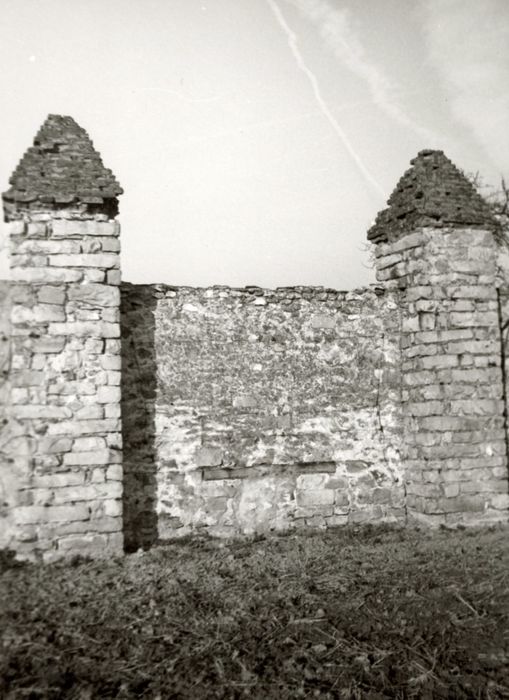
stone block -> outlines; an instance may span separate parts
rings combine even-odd
[[[106,473],[106,479],[116,481],[122,481],[123,477],[123,469],[121,464],[113,464],[108,467]]]
[[[15,249],[17,254],[57,254],[61,253],[68,254],[80,252],[80,245],[78,241],[67,241],[63,240],[59,241],[52,240],[30,239],[25,239],[18,244]]]
[[[111,517],[121,517],[123,513],[123,505],[122,500],[118,499],[106,499],[103,504],[104,510],[104,515]]]
[[[452,498],[442,498],[435,501],[428,502],[425,512],[434,513],[473,512],[480,512],[484,511],[486,504],[486,498],[483,496],[476,495],[474,496],[459,496]]]
[[[100,252],[102,249],[100,241],[92,237],[93,238],[86,238],[81,241],[81,251],[77,252],[82,252],[87,254]]]
[[[77,322],[57,323],[50,323],[48,330],[49,335],[72,336],[94,336],[100,338],[115,338],[120,337],[120,328],[119,324],[109,323],[102,321],[75,321]]]
[[[481,300],[496,299],[496,291],[494,287],[489,287],[485,285],[455,285],[453,286],[447,287],[447,293],[450,298],[463,298]]]
[[[421,330],[418,314],[417,315],[404,318],[402,322],[401,327],[402,332],[407,333],[416,332]]]
[[[70,451],[73,443],[71,438],[63,437],[40,437],[38,443],[39,451],[44,454],[58,454]]]
[[[407,411],[414,416],[425,416],[440,415],[444,414],[445,406],[444,402],[433,400],[422,402],[408,402],[407,407]]]
[[[32,352],[39,354],[57,354],[62,352],[65,346],[66,338],[55,336],[43,336],[32,342]]]
[[[443,495],[447,498],[454,498],[459,496],[460,490],[460,485],[457,483],[451,483],[443,485]]]
[[[378,259],[376,264],[377,270],[382,270],[393,266],[398,263],[402,262],[403,259],[401,255],[394,252],[392,254],[386,255]]]
[[[90,436],[89,437],[77,438],[73,441],[72,446],[73,453],[74,452],[93,451],[106,449],[106,441],[104,437]]]
[[[489,505],[493,508],[499,510],[504,510],[509,509],[509,494],[505,493],[501,493],[494,495],[490,495],[489,500]]]
[[[120,371],[121,369],[122,361],[120,355],[114,354],[116,355],[109,355],[103,354],[99,359],[101,367],[105,370],[113,370]]]
[[[103,404],[105,418],[119,418],[121,415],[121,407],[119,403],[112,404]]]
[[[446,345],[445,350],[447,353],[456,354],[470,353],[475,354],[494,354],[498,352],[499,348],[499,341],[497,344],[497,339],[483,340],[469,340],[471,339],[454,342],[451,342]]]
[[[114,252],[118,253],[120,250],[120,242],[118,238],[110,236],[104,236],[97,239],[97,241],[100,245],[102,250],[105,252]]]
[[[82,303],[96,307],[117,307],[120,303],[120,295],[118,287],[102,284],[89,283],[71,287],[68,289],[68,297],[70,301]]]
[[[332,516],[334,512],[333,506],[329,504],[315,504],[317,505],[301,506],[297,507],[294,512],[294,518],[308,518],[313,517],[317,515],[322,516]]]
[[[409,386],[413,386],[426,385],[434,383],[435,378],[435,374],[430,371],[420,371],[416,372],[410,372],[403,374],[403,381],[405,385]]]
[[[117,432],[121,430],[121,424],[119,418],[110,418],[112,419],[92,420],[84,420],[62,421],[48,425],[48,435],[61,435],[75,437],[99,433]]]
[[[120,232],[120,224],[116,221],[112,220],[110,221],[91,221],[88,223],[87,230],[87,235],[94,235],[104,237],[118,237]]]
[[[117,254],[113,253],[102,253],[88,254],[85,253],[81,254],[57,254],[48,256],[48,264],[52,267],[62,267],[66,268],[75,267],[85,267],[111,269],[117,266],[119,259]]]
[[[13,236],[24,235],[27,231],[27,225],[24,220],[19,219],[19,220],[10,221],[7,228],[9,236]]]
[[[89,283],[105,283],[107,279],[105,271],[95,268],[83,268],[83,282],[88,284]]]
[[[463,327],[486,326],[498,326],[498,317],[496,312],[488,311],[483,313],[455,312],[450,312],[449,317],[449,322],[452,327]]]
[[[96,554],[104,552],[108,542],[106,534],[89,533],[91,534],[77,535],[71,535],[59,538],[58,543],[58,550],[63,553],[79,553]]]
[[[222,465],[223,459],[223,454],[221,448],[203,446],[197,450],[195,457],[195,462],[197,467],[214,467]]]
[[[60,306],[52,304],[39,304],[30,308],[16,305],[11,308],[11,323],[28,323],[33,324],[51,322],[58,322],[65,321],[66,316],[64,309]]]
[[[326,486],[329,478],[328,473],[307,473],[297,475],[296,484],[297,490],[301,491],[321,489]]]
[[[101,310],[101,318],[105,321],[109,323],[120,323],[120,309],[118,308],[109,307]]]
[[[98,387],[97,392],[97,402],[100,404],[106,404],[120,402],[121,398],[121,391],[120,387],[116,386],[109,386],[107,385]]]
[[[85,405],[75,411],[74,416],[77,420],[90,419],[102,419],[104,416],[104,410],[103,406],[95,404],[88,404],[90,405]]]
[[[82,237],[86,235],[87,231],[87,220],[71,219],[54,219],[51,224],[51,234],[53,238],[65,238]]]
[[[77,486],[85,483],[85,473],[82,469],[78,471],[56,472],[52,474],[33,474],[30,478],[30,482],[33,488],[52,489],[61,488],[67,486]],[[62,438],[66,440],[69,438]]]
[[[394,253],[425,245],[429,239],[428,233],[417,231],[406,235],[404,235],[396,241],[390,244],[390,250]]]
[[[452,382],[464,383],[480,385],[485,384],[493,384],[501,382],[501,376],[500,369],[487,367],[486,368],[466,369],[452,369],[451,378]]]
[[[108,270],[106,278],[108,284],[111,285],[120,285],[121,283],[121,274],[120,270]]]
[[[64,282],[80,282],[83,278],[83,273],[80,269],[70,268],[28,267],[16,267],[11,269],[10,279],[15,282],[23,282],[37,284]]]
[[[431,369],[440,369],[444,368],[457,367],[459,363],[458,356],[456,355],[445,355],[440,355],[428,356],[424,357],[420,360],[422,368],[426,370]]]
[[[312,328],[317,329],[332,329],[336,328],[337,322],[335,317],[322,314],[318,314],[311,317],[310,324]]]
[[[419,312],[419,329],[422,331],[430,331],[436,328],[436,314],[432,313]]]
[[[32,236],[42,237],[46,236],[47,232],[47,226],[45,222],[41,221],[31,221],[27,224],[26,229],[27,235]]]
[[[110,463],[110,453],[109,449],[98,449],[93,451],[73,452],[65,453],[63,460],[64,465],[69,466],[74,466],[76,465],[83,466],[106,465]]]
[[[65,406],[39,405],[25,405],[27,406],[17,405],[12,408],[12,415],[18,419],[66,419],[72,417],[73,414],[71,409]]]
[[[507,483],[507,479],[488,479],[469,481],[460,481],[460,489],[461,493],[476,494],[485,494],[486,492],[497,493],[507,493],[508,484]]]
[[[11,398],[11,402],[13,405],[20,404],[25,404],[29,402],[29,393],[28,388],[19,388],[13,387],[15,388],[11,388],[10,396]]]
[[[297,491],[296,496],[296,501],[299,506],[309,506],[330,505],[334,505],[335,495],[334,491],[323,489],[310,489],[308,490]]]
[[[478,259],[474,260],[466,259],[452,259],[449,261],[450,269],[455,272],[475,275],[478,274],[488,274],[493,273],[494,265],[494,260],[482,260]]]
[[[454,400],[450,402],[450,412],[455,415],[503,415],[504,404],[503,401],[492,399],[474,399],[470,400],[466,399],[464,400]]]
[[[56,304],[60,305],[64,303],[66,298],[65,290],[61,286],[51,285],[47,285],[39,288],[37,292],[39,302],[46,304]]]
[[[105,353],[116,354],[120,354],[121,350],[121,347],[120,340],[108,339],[105,343]]]
[[[89,508],[84,504],[80,503],[79,504],[67,505],[35,506],[22,506],[15,509],[14,514],[17,523],[22,524],[31,524],[88,520],[90,516]]]
[[[256,408],[258,405],[258,401],[256,397],[248,394],[233,397],[232,404],[234,408],[245,409]]]
[[[122,376],[120,371],[108,371],[107,374],[107,381],[108,385],[113,386],[120,386],[121,382]]]

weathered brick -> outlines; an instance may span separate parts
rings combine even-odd
[[[323,489],[307,489],[309,490],[297,491],[296,497],[297,503],[300,506],[327,505],[331,505],[334,503],[335,497],[334,491]]]
[[[64,465],[72,466],[77,465],[83,466],[102,465],[108,464],[110,461],[110,451],[107,449],[98,449],[93,451],[73,452],[66,453],[63,458]]]
[[[457,355],[445,355],[441,354],[441,355],[423,357],[420,361],[421,366],[424,370],[445,368],[458,366],[459,362]]]
[[[223,461],[223,456],[222,451],[220,448],[203,446],[197,451],[195,457],[195,462],[197,467],[211,467],[220,466]]]
[[[120,355],[105,355],[100,356],[100,364],[103,369],[108,370],[121,370],[121,359]]]
[[[16,267],[11,269],[10,279],[16,282],[24,282],[38,284],[36,283],[47,284],[53,282],[80,282],[83,278],[83,271],[75,268],[51,268],[45,267]]]
[[[66,317],[63,308],[54,304],[39,304],[30,308],[14,305],[11,311],[11,321],[14,323],[33,323],[55,322],[64,321]]]
[[[111,253],[106,253],[88,254],[85,253],[81,254],[56,254],[47,256],[50,267],[62,267],[66,268],[77,267],[105,268],[107,269],[112,268],[118,265],[118,255]]]
[[[89,305],[96,306],[100,308],[107,307],[114,307],[119,305],[120,301],[120,296],[118,287],[101,284],[88,283],[77,286],[70,287],[68,291],[68,297],[70,301],[82,303]]]
[[[50,323],[48,330],[50,335],[70,336],[95,336],[99,338],[115,338],[120,336],[120,329],[119,324],[107,323],[103,321],[97,322],[92,321],[88,322],[84,321],[80,322]]]
[[[91,437],[76,438],[72,444],[73,453],[74,452],[101,450],[106,448],[106,443],[104,437],[91,436]]]
[[[98,403],[103,404],[107,404],[112,403],[119,402],[121,398],[121,391],[120,387],[116,386],[100,386],[97,390],[97,399]]]
[[[88,520],[90,516],[89,510],[86,505],[80,503],[71,505],[37,506],[32,506],[18,507],[15,511],[15,516],[18,523],[21,524],[61,522],[65,522],[77,520]]]
[[[61,435],[73,437],[89,435],[99,433],[118,432],[120,429],[120,420],[115,418],[110,419],[94,420],[84,420],[62,421],[48,426],[48,434],[53,435]]]
[[[65,288],[64,290],[61,286],[53,285],[46,285],[39,288],[37,292],[39,302],[47,304],[57,304],[59,305],[64,303],[66,298]]]

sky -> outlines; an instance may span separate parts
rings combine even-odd
[[[197,286],[219,285],[272,287],[302,284],[351,289],[375,282],[365,234],[411,160],[422,148],[440,148],[463,171],[481,174],[486,186],[497,187],[502,175],[509,179],[509,2],[501,0],[110,0],[0,0],[0,93],[2,97],[0,144],[0,188],[5,192],[12,171],[49,113],[70,115],[85,129],[125,190],[120,201],[123,280]],[[4,247],[0,254],[0,278],[9,276],[3,226]]]

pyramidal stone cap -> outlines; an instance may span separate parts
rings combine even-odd
[[[442,150],[422,150],[411,162],[412,167],[405,172],[387,202],[389,206],[378,214],[374,224],[369,230],[367,236],[371,242],[376,243],[391,241],[416,228],[426,226],[456,228],[460,227],[498,229],[499,225],[488,205],[465,176],[444,154]]]
[[[49,115],[35,137],[33,144],[26,152],[9,180],[10,187],[2,196],[5,203],[33,205],[68,206],[80,203],[91,205],[111,204],[123,191],[110,169],[104,167],[100,154],[96,151],[86,131],[69,116]]]

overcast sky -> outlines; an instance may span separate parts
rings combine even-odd
[[[366,231],[415,154],[423,148],[441,148],[462,170],[481,173],[488,184],[496,185],[503,173],[509,178],[509,1],[495,0],[0,0],[0,87],[2,98],[0,145],[0,187],[6,191],[9,176],[49,112],[70,115],[85,129],[126,192],[120,199],[123,279],[134,282],[160,282],[200,286],[215,284],[274,286],[308,284],[350,289],[375,281],[365,249]],[[7,274],[5,250],[0,261],[0,277]]]

